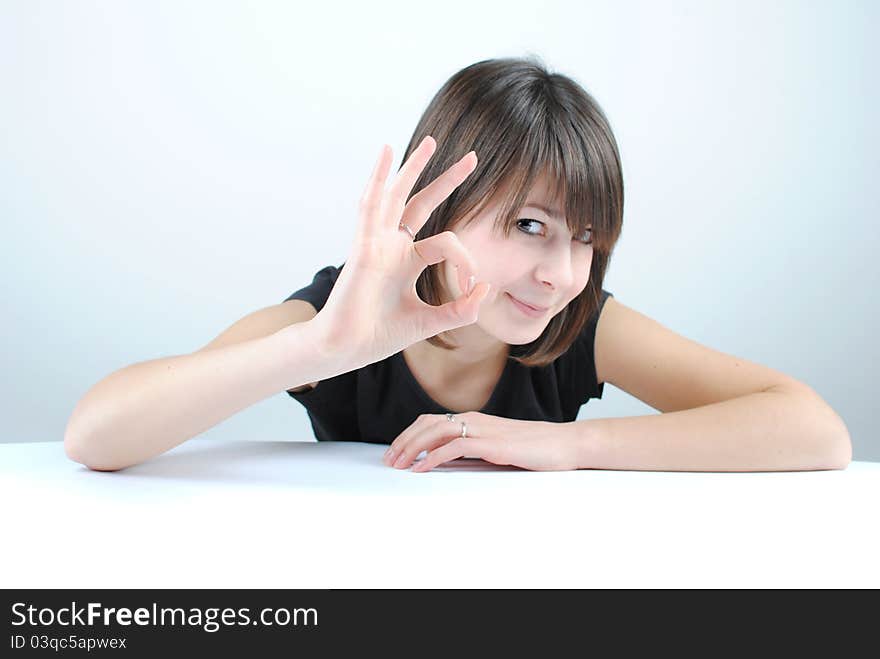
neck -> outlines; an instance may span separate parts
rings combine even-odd
[[[446,332],[441,336],[457,347],[452,351],[431,345],[428,341],[421,341],[407,348],[407,352],[429,368],[436,378],[445,381],[450,381],[467,375],[502,369],[509,354],[509,345],[488,336],[478,328],[469,326]]]

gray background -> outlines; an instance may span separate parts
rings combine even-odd
[[[393,146],[396,165],[425,105],[443,82],[461,67],[488,57],[536,54],[550,67],[575,78],[600,101],[619,140],[626,184],[625,224],[605,285],[623,302],[697,342],[783,371],[811,385],[843,416],[851,432],[856,460],[880,460],[871,406],[876,348],[878,258],[878,133],[877,122],[878,2],[445,2],[428,10],[408,3],[316,4],[277,2],[27,2],[0,3],[0,207],[5,291],[1,441],[59,441],[75,404],[95,382],[130,363],[194,351],[249,311],[281,301],[324,266],[347,258],[358,199],[383,141]],[[261,440],[313,440],[305,410],[282,392],[213,427],[202,436]],[[581,418],[650,414],[654,410],[609,384],[604,399],[582,407]]]

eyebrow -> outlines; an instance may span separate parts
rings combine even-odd
[[[559,221],[563,221],[563,214],[556,209],[545,206],[539,203],[529,202],[524,205],[524,208],[534,208],[540,210],[550,217]],[[591,228],[591,224],[588,226]]]

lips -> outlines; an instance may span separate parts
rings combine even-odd
[[[536,306],[536,305],[528,303],[523,300],[508,293],[513,299],[524,305],[529,307],[534,310],[538,312],[543,312],[548,311],[549,307]]]

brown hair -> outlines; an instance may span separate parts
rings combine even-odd
[[[456,72],[434,96],[422,116],[403,155],[401,166],[427,134],[435,139],[438,147],[415,183],[410,198],[472,149],[479,159],[475,170],[435,209],[416,237],[416,241],[450,229],[461,221],[465,226],[495,198],[503,199],[494,228],[508,237],[535,181],[545,171],[573,236],[582,235],[592,223],[593,258],[586,288],[549,322],[542,335],[528,345],[511,346],[510,357],[526,366],[546,366],[566,351],[598,310],[603,280],[613,248],[622,232],[624,190],[619,153],[609,122],[595,100],[577,82],[562,74],[552,73],[534,56],[483,60]],[[423,270],[415,285],[420,298],[432,305],[442,304],[440,274],[438,263]],[[456,349],[438,334],[427,339],[432,345],[451,350]]]

